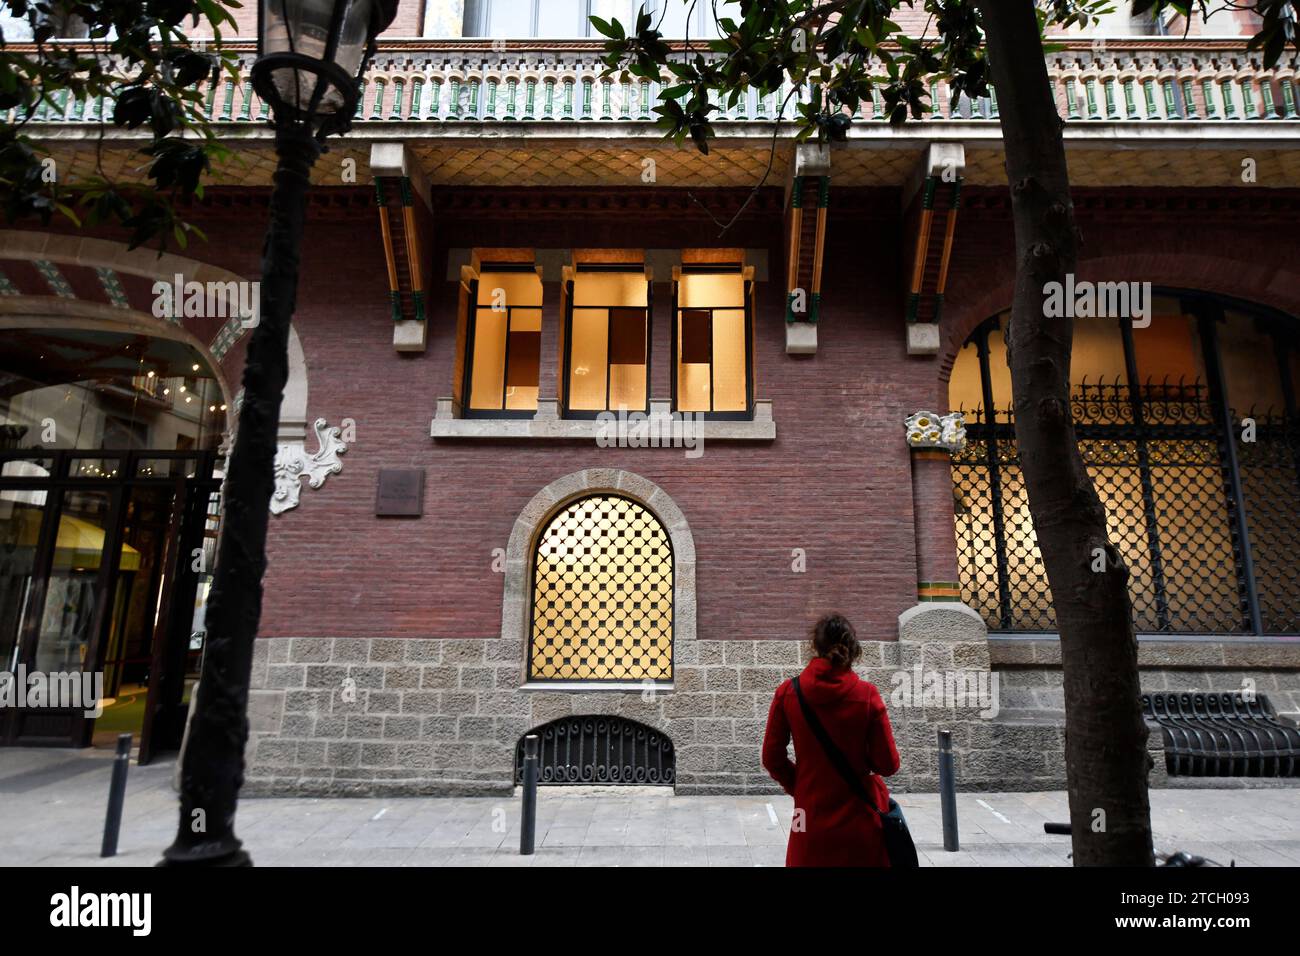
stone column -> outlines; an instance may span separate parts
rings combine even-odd
[[[918,602],[960,601],[954,530],[953,494],[950,465],[952,452],[960,449],[965,443],[964,418],[960,412],[942,416],[922,410],[907,419],[907,439],[912,451],[911,464],[918,579]]]
[[[536,260],[542,280],[543,297],[539,373],[538,409],[535,420],[553,420],[558,418],[561,389],[560,375],[563,363],[562,342],[562,325],[564,320],[563,299],[565,275],[564,263],[568,257],[568,251],[559,249],[543,250],[536,250]]]
[[[673,295],[676,272],[680,266],[680,254],[677,250],[647,249],[645,253],[645,264],[652,284],[651,307],[648,319],[650,332],[648,392],[653,406],[652,410],[667,414],[671,411],[672,377],[675,373],[672,343],[672,331],[675,318],[673,311]]]

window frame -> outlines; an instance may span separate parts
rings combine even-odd
[[[565,303],[564,310],[562,380],[560,391],[561,416],[566,419],[593,420],[606,413],[618,414],[619,408],[610,407],[611,366],[609,355],[614,309],[639,309],[635,306],[611,305],[583,305],[583,309],[606,309],[607,325],[605,368],[605,391],[606,407],[598,410],[582,409],[573,410],[570,406],[571,372],[573,339],[574,282],[579,272],[629,273],[641,275],[646,283],[645,336],[646,400],[643,407],[627,407],[628,413],[637,412],[649,414],[652,387],[653,297],[653,282],[645,274],[644,263],[582,263],[574,267],[574,274],[564,282]]]
[[[602,39],[601,35],[589,21],[594,12],[592,0],[581,0],[575,33],[570,36],[556,37],[538,37],[538,31],[542,4],[547,0],[531,0],[528,12],[528,32],[499,38],[500,39]],[[676,36],[664,35],[663,39],[669,42],[681,42],[687,40],[702,42],[718,39],[721,35],[711,5],[697,3],[688,32]],[[461,37],[468,39],[488,39],[492,0],[468,0],[461,17]],[[651,18],[652,28],[659,25],[669,5],[681,3],[681,0],[648,0],[644,4]],[[632,26],[641,4],[633,0],[626,14],[614,16],[628,27]]]
[[[698,3],[693,13],[694,21],[689,27],[689,33],[678,36],[664,34],[662,39],[669,42],[678,41],[707,42],[722,37],[717,21],[713,16],[713,9],[710,4]],[[670,4],[679,4],[683,0],[647,0],[646,7],[651,17],[652,28],[658,28],[663,16]]]
[[[754,279],[748,275],[744,263],[702,263],[698,264],[683,264],[673,278],[672,314],[670,334],[671,376],[670,388],[671,408],[674,413],[702,415],[706,421],[749,421],[753,419],[755,406],[754,393]],[[678,386],[680,374],[679,344],[681,315],[684,310],[679,305],[680,277],[691,274],[731,274],[738,273],[742,276],[744,293],[746,409],[737,411],[714,411],[713,335],[713,311],[734,311],[735,306],[690,307],[689,311],[709,311],[710,387],[710,410],[684,412],[679,405]]]
[[[509,272],[525,273],[536,272],[536,263],[483,263],[469,284],[462,390],[461,417],[478,419],[525,420],[534,418],[538,409],[506,409],[506,393],[509,375],[509,347],[511,315],[514,309],[527,309],[542,312],[542,322],[545,323],[544,305],[540,303],[536,306],[516,306],[506,305],[506,321],[502,373],[502,407],[498,409],[476,409],[472,407],[474,354],[478,310],[485,307],[478,305],[479,284],[483,273]],[[539,383],[541,363],[544,357],[539,355]]]
[[[530,0],[528,14],[528,33],[510,35],[497,39],[548,39],[555,40],[592,38],[601,36],[591,25],[589,18],[592,14],[591,0],[579,0],[574,34],[556,37],[539,37],[538,32],[541,14],[541,4],[547,0]],[[491,38],[488,29],[491,19],[491,7],[493,0],[469,0],[462,15],[462,36],[466,38]],[[467,24],[472,15],[473,26]]]

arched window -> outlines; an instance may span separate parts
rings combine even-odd
[[[1300,437],[1296,385],[1300,380],[1300,324],[1289,316],[1202,293],[1173,291],[1156,295],[1146,321],[1134,324],[1125,318],[1076,319],[1071,366],[1072,408],[1080,450],[1107,513],[1110,536],[1128,565],[1135,626],[1139,632],[1173,634],[1290,634],[1300,631],[1300,602],[1294,584],[1294,556],[1300,548],[1300,535],[1290,510],[1300,491]],[[1003,335],[1009,319],[1004,313],[981,325],[958,356],[950,382],[949,406],[966,412],[968,445],[953,458],[957,548],[963,600],[982,614],[991,631],[1051,632],[1057,624],[1020,469]]]
[[[672,681],[674,554],[668,532],[655,515],[632,499],[614,494],[596,494],[574,500],[551,517],[538,537],[533,558],[531,628],[528,656],[528,681]]]

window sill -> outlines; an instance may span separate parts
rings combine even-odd
[[[609,423],[593,419],[564,419],[558,416],[555,402],[543,402],[536,416],[530,419],[493,419],[456,417],[453,399],[441,398],[438,402],[437,413],[431,424],[430,435],[435,439],[591,440],[608,439],[612,442],[619,435]],[[649,427],[639,428],[634,420],[624,441],[618,443],[618,447],[651,447],[692,448],[699,437],[706,443],[712,441],[742,441],[769,442],[775,440],[776,432],[771,400],[757,400],[753,420],[709,420],[693,423],[683,436],[680,423],[675,431],[667,402],[652,401],[651,414],[642,420]]]

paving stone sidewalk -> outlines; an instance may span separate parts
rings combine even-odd
[[[664,788],[542,788],[539,792],[536,854],[519,856],[519,799],[495,798],[293,799],[251,798],[240,802],[238,830],[257,865],[268,866],[587,866],[782,866],[793,801],[786,797],[677,797]],[[109,752],[6,748],[0,754],[0,865],[147,866],[155,863],[175,832],[178,805],[171,784],[173,761],[131,768],[117,858],[98,858],[111,765]],[[1158,850],[1181,849],[1237,865],[1300,866],[1300,788],[1152,791],[1154,833]],[[960,852],[944,852],[937,794],[898,794],[925,866],[1068,866],[1069,838],[1045,836],[1042,822],[1068,818],[1064,792],[959,794]]]

